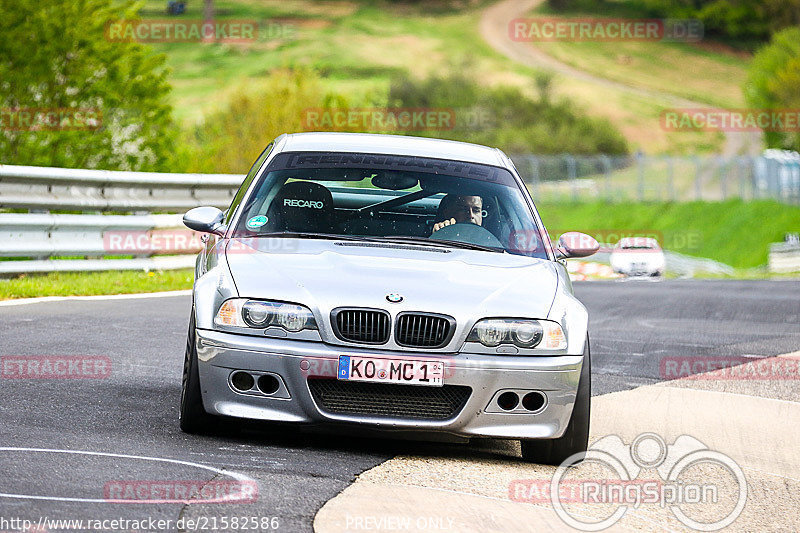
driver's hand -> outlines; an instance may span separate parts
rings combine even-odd
[[[456,220],[455,218],[451,218],[451,219],[436,223],[433,227],[433,232],[435,232],[447,226],[454,224],[456,224]]]

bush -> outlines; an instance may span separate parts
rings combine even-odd
[[[0,162],[32,165],[132,170],[167,170],[174,155],[177,130],[172,121],[168,100],[170,89],[164,64],[164,56],[151,53],[147,47],[137,43],[106,40],[104,32],[107,23],[134,17],[132,4],[108,0],[84,0],[80,2],[65,2],[61,0],[16,0],[12,2],[0,2],[0,106],[5,124],[0,125]],[[20,109],[30,117],[38,117],[21,125],[8,124],[24,116]],[[77,119],[80,114],[93,116],[91,120]]]
[[[510,153],[563,153],[588,154],[601,153],[616,154],[627,153],[627,143],[608,121],[589,118],[576,111],[571,103],[564,101],[552,102],[549,97],[549,81],[540,79],[538,87],[542,96],[537,102],[525,97],[520,90],[513,88],[484,89],[459,74],[444,78],[432,78],[422,81],[411,81],[406,77],[394,79],[388,94],[388,107],[448,109],[456,112],[454,128],[423,131],[385,131],[389,133],[429,136],[496,146]],[[341,131],[371,131],[352,127],[313,128],[305,119],[309,110],[332,109],[345,112],[356,107],[344,96],[323,90],[320,78],[313,70],[301,69],[273,71],[262,83],[246,86],[234,92],[224,109],[210,115],[193,131],[188,143],[190,156],[186,166],[188,172],[245,172],[267,144],[280,134],[322,129]],[[387,98],[371,95],[363,104],[368,108],[384,109],[387,104]]]
[[[550,154],[567,152],[575,154],[624,154],[629,151],[625,138],[609,121],[585,116],[569,101],[552,101],[549,95],[549,81],[545,79],[537,80],[537,87],[540,97],[537,101],[529,98],[519,89],[511,87],[483,88],[458,73],[447,77],[434,77],[421,81],[398,79],[391,83],[389,99],[390,106],[405,107],[448,108],[456,110],[455,128],[413,133],[418,135],[433,136],[499,147],[509,153],[531,153]]]
[[[548,6],[552,11],[591,14],[601,17],[697,19],[703,23],[706,36],[716,38],[735,46],[751,49],[768,40],[772,34],[787,27],[800,24],[800,0],[622,0],[618,1],[590,0],[548,0]]]
[[[800,109],[800,27],[792,27],[784,30],[774,35],[771,43],[760,49],[753,58],[744,90],[748,105],[758,109]],[[796,131],[790,132],[764,132],[767,147],[800,150],[800,134]]]
[[[642,0],[645,5],[663,17],[676,18],[695,18],[702,21],[707,35],[746,41],[767,41],[771,34],[792,25],[800,24],[800,0]]]
[[[225,172],[244,173],[272,139],[283,133],[299,132],[304,130],[303,118],[306,109],[323,107],[344,107],[346,103],[342,97],[324,93],[319,78],[311,69],[279,70],[270,74],[262,83],[241,88],[233,94],[225,108],[207,117],[203,123],[195,129],[192,141],[194,156],[189,164],[189,172]]]

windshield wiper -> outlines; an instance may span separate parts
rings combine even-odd
[[[302,232],[282,231],[280,232],[272,232],[255,235],[255,237],[286,238],[309,239],[332,240],[358,241],[375,242],[383,242],[375,238],[358,236],[334,234],[322,233]]]
[[[432,239],[428,238],[409,236],[389,236],[385,237],[378,237],[377,239],[384,241],[393,241],[410,242],[433,246],[444,247],[449,247],[491,252],[500,253],[505,253],[505,250],[491,247],[458,241]]]
[[[373,237],[335,234],[303,232],[282,231],[280,232],[273,232],[254,235],[258,238],[287,238],[310,239],[355,241],[383,243],[390,242],[408,242],[439,247],[448,247],[500,253],[505,253],[505,250],[496,248],[457,241],[441,240],[434,240],[422,237],[406,236],[393,236],[383,237],[377,236]]]

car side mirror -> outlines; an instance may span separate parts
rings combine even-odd
[[[599,244],[595,238],[580,232],[568,232],[560,235],[556,249],[557,258],[566,258],[585,257],[595,254],[599,249]]]
[[[223,212],[219,208],[208,206],[194,208],[188,211],[183,217],[183,221],[184,225],[193,230],[205,233],[211,233],[222,236],[225,228],[223,224],[224,216]]]

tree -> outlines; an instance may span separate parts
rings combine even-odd
[[[562,11],[566,9],[569,5],[569,0],[548,0],[548,4],[553,10],[558,11]]]
[[[203,19],[205,23],[214,23],[214,5],[213,0],[204,0],[203,13]],[[205,42],[209,42],[214,40],[214,36],[207,36],[203,38]]]
[[[771,34],[789,26],[800,24],[800,0],[641,0],[641,4],[657,16],[681,19],[699,19],[703,24],[706,36],[714,36],[729,40],[734,40],[732,44],[743,45],[749,48],[753,43],[759,43],[768,40]]]
[[[196,128],[191,144],[195,155],[189,165],[189,172],[232,172],[245,173],[267,144],[280,134],[307,131],[306,117],[309,111],[318,111],[323,108],[343,109],[348,107],[344,98],[326,93],[323,89],[319,77],[310,69],[300,68],[295,70],[282,69],[274,71],[266,78],[258,82],[250,82],[234,92],[225,108],[206,117],[203,123]]]
[[[170,87],[167,82],[163,56],[154,54],[141,44],[107,38],[106,30],[108,23],[136,17],[133,4],[107,0],[0,0],[0,107],[3,113],[0,129],[0,162],[49,166],[144,170],[165,170],[171,158],[177,133],[171,119],[171,108],[167,103]],[[77,110],[95,113],[100,119],[86,122],[89,129],[71,130],[66,126],[72,119],[55,118],[56,123],[27,125],[20,128],[11,123],[19,109],[45,113],[49,112],[74,117]]]
[[[420,81],[405,77],[391,81],[388,101],[391,106],[407,108],[453,109],[455,116],[455,127],[413,132],[414,135],[438,137],[498,147],[511,154],[527,153],[554,154],[566,152],[580,154],[628,154],[628,145],[623,135],[607,120],[586,115],[569,100],[556,100],[551,97],[551,76],[537,76],[536,83],[540,94],[538,100],[531,99],[516,87],[484,87],[459,72],[442,77],[434,76]]]
[[[775,109],[794,110],[795,114],[800,108],[800,27],[791,27],[775,34],[771,42],[756,53],[751,63],[744,91],[749,106],[758,109]],[[800,150],[800,134],[794,127],[794,131],[765,131],[765,140],[768,147]]]

